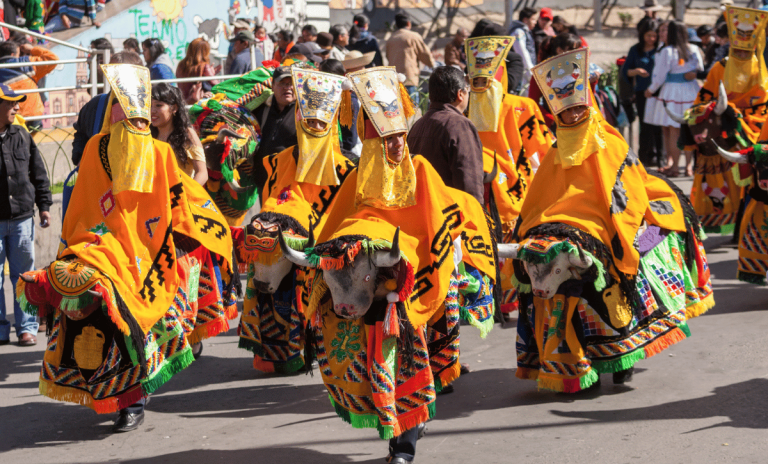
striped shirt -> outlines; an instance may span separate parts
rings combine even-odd
[[[73,20],[79,23],[86,14],[93,20],[95,20],[97,11],[97,4],[96,0],[60,0],[59,9],[60,14],[65,14]]]

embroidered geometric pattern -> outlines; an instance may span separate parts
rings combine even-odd
[[[762,238],[754,222],[750,221],[743,236],[742,241],[743,245],[748,251],[765,255],[768,255],[768,246]]]
[[[650,262],[650,266],[656,276],[662,283],[665,287],[670,298],[674,298],[685,293],[685,286],[681,275],[676,271],[660,269],[656,263]]]
[[[613,336],[618,335],[618,332],[602,321],[602,318],[588,304],[585,299],[581,299],[577,307],[581,320],[585,336]]]
[[[600,344],[588,345],[587,350],[588,357],[593,360],[602,359],[608,359],[635,351],[670,330],[675,329],[678,325],[683,324],[686,320],[684,311],[676,311],[661,319],[658,319],[646,327],[638,331],[631,336],[620,341]]]
[[[112,193],[112,190],[110,189],[100,198],[99,203],[100,208],[103,216],[106,217],[114,210],[116,204],[115,199]]]
[[[699,215],[699,220],[702,226],[706,228],[710,227],[726,225],[735,223],[736,213],[730,213],[726,214],[713,214]]]
[[[155,231],[160,220],[160,217],[156,217],[146,220],[145,222],[145,228],[150,238],[150,239],[154,238]]]

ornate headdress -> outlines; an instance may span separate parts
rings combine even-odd
[[[475,90],[483,90],[487,89],[491,79],[504,83],[506,82],[506,69],[505,62],[507,55],[516,40],[516,37],[492,36],[465,39],[465,48],[467,59],[468,74],[471,79],[478,77],[485,77],[489,79],[488,84],[481,89],[472,88]]]
[[[367,205],[384,209],[397,209],[415,205],[415,172],[406,143],[402,160],[396,163],[391,160],[387,152],[385,137],[399,134],[406,135],[408,128],[407,119],[413,115],[413,110],[409,96],[400,82],[400,78],[393,67],[376,67],[362,70],[349,75],[353,85],[353,90],[359,99],[363,110],[358,115],[358,133],[363,144],[358,171],[357,188],[355,201],[357,205]]]
[[[292,66],[291,73],[297,96],[297,101],[302,119],[317,119],[329,124],[334,123],[334,118],[341,102],[342,90],[349,90],[348,81],[345,77],[309,69],[304,69]]]
[[[768,12],[754,9],[744,8],[729,6],[726,11],[726,16],[728,27],[728,34],[730,46],[733,49],[755,51],[768,21]]]
[[[321,72],[297,66],[291,66],[291,75],[297,97],[296,114],[296,124],[299,158],[297,165],[295,181],[320,185],[339,185],[339,181],[335,168],[334,153],[340,153],[337,119],[343,94],[348,92],[350,86],[346,77]],[[327,128],[321,132],[306,125],[306,119],[316,119],[326,123]]]
[[[590,92],[588,80],[588,48],[582,48],[564,54],[553,57],[541,63],[533,68],[533,74],[552,113],[556,115],[569,108],[581,105],[590,105]]]
[[[126,64],[108,64],[100,66],[111,87],[112,91],[117,98],[127,118],[143,118],[147,120],[151,120],[150,116],[151,104],[151,87],[149,70],[145,67],[141,66]]]

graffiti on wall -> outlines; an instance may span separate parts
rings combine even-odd
[[[239,17],[254,18],[270,32],[275,32],[279,30],[285,29],[297,31],[307,23],[307,9],[306,0],[231,0],[229,12],[230,23],[234,22],[234,19]]]

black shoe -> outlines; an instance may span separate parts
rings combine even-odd
[[[461,364],[460,365],[460,374],[462,375],[466,375],[470,373],[471,371],[471,367],[470,369],[469,364],[463,363]]]
[[[201,355],[203,351],[203,346],[202,342],[199,342],[192,345],[192,353],[195,360],[197,360]]]
[[[441,391],[438,393],[436,394],[441,395],[450,394],[454,392],[454,388],[453,384],[449,384],[449,385],[442,387]]]
[[[623,384],[630,381],[633,377],[634,367],[630,367],[630,368],[625,370],[613,373],[613,383],[617,385]]]
[[[144,422],[144,412],[137,414],[131,414],[124,410],[123,409],[120,413],[113,426],[113,432],[116,433],[127,432],[135,430]]]
[[[417,440],[422,438],[426,435],[427,427],[426,423],[420,423],[417,427],[418,429],[418,433]]]
[[[9,344],[10,343],[10,339],[6,340],[0,340],[0,346]]]
[[[386,458],[386,462],[392,464],[412,464],[414,460],[407,460],[403,458],[399,457],[395,457],[389,456]]]

